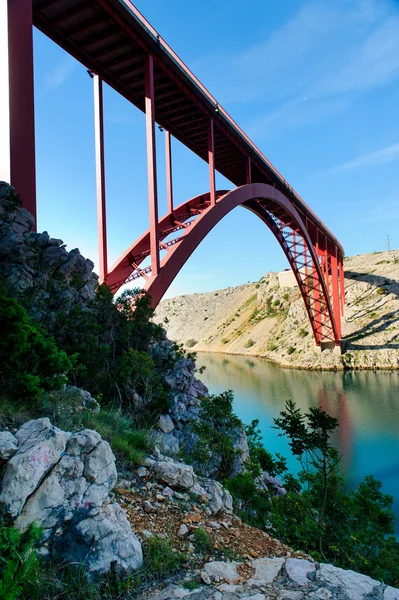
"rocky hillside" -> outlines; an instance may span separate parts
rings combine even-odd
[[[196,377],[196,362],[167,338],[164,330],[151,322],[150,298],[133,299],[129,292],[114,302],[107,288],[98,288],[92,262],[82,257],[77,249],[68,252],[62,241],[32,230],[33,221],[13,189],[0,181],[0,425],[0,598],[40,600],[116,600],[184,598],[223,600],[310,599],[335,598],[343,600],[399,600],[398,581],[399,545],[393,537],[393,514],[375,482],[367,481],[358,491],[361,503],[335,487],[347,510],[331,523],[322,556],[316,549],[324,544],[318,529],[328,531],[318,517],[319,501],[303,494],[298,480],[292,494],[292,476],[283,484],[279,477],[287,469],[281,457],[273,458],[261,444],[255,422],[247,428],[233,413],[230,391],[213,397]],[[290,296],[276,286],[276,276],[270,275],[259,284],[221,293],[241,324],[267,321],[282,328],[299,317],[300,306],[292,291],[293,309],[287,310]],[[391,302],[389,283],[383,278],[378,295]],[[378,526],[368,538],[371,520],[363,509],[365,499]],[[347,568],[357,568],[362,574],[322,563],[329,551],[328,560]],[[316,522],[317,548],[312,537],[305,538]],[[346,553],[336,561],[337,539]],[[360,549],[351,541],[362,537]]]
[[[170,338],[195,351],[219,352],[263,356],[283,366],[320,369],[367,368],[399,368],[399,251],[390,251],[349,257],[345,259],[345,287],[347,303],[343,325],[343,336],[346,341],[346,353],[342,356],[335,352],[327,350],[320,353],[315,347],[304,306],[298,288],[280,287],[277,273],[270,272],[257,282],[207,293],[182,296],[162,301],[156,312],[155,321],[164,325]]]

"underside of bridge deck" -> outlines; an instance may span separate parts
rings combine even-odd
[[[198,239],[198,226],[191,223],[214,211],[210,221],[215,225],[218,204],[226,205],[226,193],[218,194],[215,188],[215,169],[230,181],[236,189],[250,188],[252,184],[260,184],[273,191],[258,197],[253,194],[240,204],[253,210],[248,202],[256,202],[259,215],[275,233],[298,279],[306,271],[306,280],[301,289],[318,345],[325,338],[340,342],[340,316],[344,301],[343,278],[343,249],[335,237],[245,134],[129,0],[6,0],[1,5],[2,41],[9,84],[1,93],[0,121],[8,133],[0,154],[0,178],[11,180],[29,210],[36,214],[32,27],[34,25],[83,64],[94,80],[94,93],[100,276],[115,290],[125,283],[140,277],[150,278],[152,292],[165,293],[166,269],[188,255],[177,249],[187,247],[188,239]],[[108,271],[107,252],[102,90],[103,81],[146,114],[147,150],[150,228]],[[171,140],[173,136],[209,164],[209,194],[174,209],[173,201]],[[155,123],[165,130],[168,214],[159,221],[157,195]],[[280,194],[288,204],[290,209],[273,199],[273,193]],[[148,255],[152,264],[144,269],[139,266]],[[317,274],[317,284],[309,279],[308,271]],[[174,231],[183,232],[177,239],[168,239]],[[165,249],[169,256],[161,261],[159,253]],[[318,319],[311,317],[312,310],[323,315]],[[313,310],[307,299],[312,298]]]

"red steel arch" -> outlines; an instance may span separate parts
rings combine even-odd
[[[124,284],[141,277],[147,278],[144,288],[151,296],[155,308],[182,267],[200,243],[217,223],[237,206],[243,206],[258,216],[271,230],[279,242],[291,266],[303,298],[316,343],[319,346],[324,339],[338,344],[341,337],[340,322],[340,304],[338,278],[338,265],[342,264],[341,248],[325,241],[325,247],[321,253],[317,240],[319,233],[316,228],[316,239],[314,239],[314,225],[303,219],[291,201],[276,188],[266,184],[256,183],[245,185],[228,192],[216,192],[216,204],[212,203],[209,193],[194,198],[182,204],[163,217],[158,223],[159,241],[159,249],[168,251],[160,263],[159,273],[151,274],[151,267],[140,269],[140,265],[151,253],[150,230],[146,231],[116,262],[111,268],[105,281],[114,293]],[[175,231],[180,231],[181,235],[175,239],[164,241]]]

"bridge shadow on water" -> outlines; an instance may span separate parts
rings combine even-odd
[[[361,318],[372,315],[390,301],[381,302],[383,295],[370,306],[366,308],[361,308],[361,302],[366,300],[375,293],[375,288],[380,288],[386,290],[385,294],[393,294],[399,298],[399,285],[398,281],[384,276],[379,276],[371,274],[347,271],[345,274],[345,279],[349,279],[355,282],[346,286],[347,290],[357,282],[364,282],[373,286],[364,291],[351,307],[358,306],[359,310],[351,316],[348,322],[352,323]],[[388,348],[393,349],[399,349],[399,330],[389,341],[378,344],[360,344],[355,342],[369,336],[382,333],[399,321],[399,317],[397,311],[392,311],[378,317],[378,316],[362,327],[346,337],[348,348],[360,350]]]

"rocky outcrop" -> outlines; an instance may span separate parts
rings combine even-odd
[[[191,492],[194,496],[206,502],[211,514],[216,514],[222,511],[232,512],[233,506],[232,495],[217,481],[207,478],[198,476],[194,471],[193,467],[177,460],[163,455],[156,449],[154,454],[149,456],[145,461],[145,465],[146,469],[139,472],[140,476],[146,476],[150,471],[156,481],[158,481],[167,486],[167,490],[175,490],[187,492]]]
[[[56,315],[60,310],[69,312],[75,305],[85,306],[93,297],[99,279],[93,271],[94,265],[92,261],[83,257],[77,248],[68,252],[62,240],[51,238],[47,232],[39,233],[34,232],[34,220],[32,215],[25,209],[19,207],[14,189],[4,182],[0,182],[0,277],[12,295],[16,297],[29,311],[32,317],[41,322],[50,332],[54,326]]]
[[[61,555],[69,560],[83,564],[88,573],[94,572],[105,573],[111,569],[125,572],[139,568],[142,563],[141,545],[131,529],[123,509],[113,499],[111,492],[116,483],[117,475],[114,456],[108,443],[96,432],[88,429],[75,433],[64,432],[53,426],[46,417],[25,423],[15,434],[14,445],[18,447],[6,464],[0,488],[0,503],[5,511],[11,516],[17,529],[24,530],[33,521],[43,529],[40,545],[40,553],[54,556]],[[5,432],[1,432],[0,439],[8,437]]]
[[[184,582],[171,584],[159,593],[151,596],[148,600],[163,600],[189,596],[193,600],[265,600],[269,599],[285,600],[399,600],[399,590],[379,582],[367,576],[348,570],[344,570],[328,564],[319,564],[307,559],[289,558],[258,558],[244,563],[235,561],[213,561],[205,564],[202,571],[198,571],[197,578],[202,584],[192,591],[188,591],[184,586]]]

